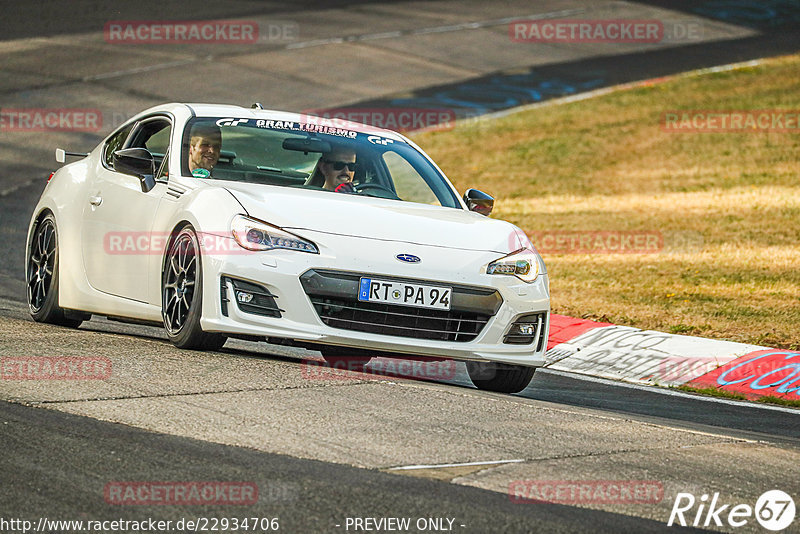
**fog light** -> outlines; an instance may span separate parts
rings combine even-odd
[[[253,294],[241,291],[237,291],[237,299],[239,303],[250,303],[253,299]]]
[[[547,315],[546,311],[534,314],[529,314],[518,318],[509,328],[508,332],[504,337],[503,342],[508,344],[529,345],[537,342],[535,350],[538,352],[544,349],[544,342],[546,341]]]
[[[518,323],[516,324],[518,332],[517,331],[518,335],[522,335],[531,336],[535,335],[537,325],[529,323]]]

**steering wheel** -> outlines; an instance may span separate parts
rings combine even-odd
[[[382,198],[396,199],[400,200],[396,193],[386,186],[378,183],[372,182],[368,183],[364,183],[358,184],[354,186],[356,190],[360,193],[365,192],[363,193],[369,194],[368,191],[372,190],[377,192],[378,191],[388,194],[388,196],[384,195],[372,195]]]

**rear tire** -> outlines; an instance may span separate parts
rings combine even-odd
[[[58,306],[59,269],[58,252],[58,239],[55,219],[52,214],[48,214],[38,222],[32,241],[29,246],[26,267],[27,300],[30,314],[34,321],[64,326],[74,328],[78,327],[83,321],[73,317],[67,318],[63,309]]]
[[[167,336],[176,347],[187,349],[208,350],[219,350],[228,339],[224,334],[203,332],[200,323],[202,312],[202,268],[199,244],[196,234],[191,226],[185,226],[177,235],[169,247],[162,277],[162,315]]]
[[[527,388],[534,375],[536,368],[491,362],[478,362],[468,361],[466,363],[469,376],[474,385],[482,390],[504,393],[517,393]]]

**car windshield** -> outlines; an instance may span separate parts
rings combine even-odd
[[[352,170],[351,178],[353,189],[348,191],[363,197],[375,197],[454,208],[462,208],[455,193],[441,174],[418,150],[404,142],[336,126],[322,119],[308,117],[308,122],[299,122],[260,119],[210,118],[202,117],[189,121],[184,132],[183,143],[182,174],[211,179],[328,191],[333,187],[326,183],[326,177],[336,171],[339,176]],[[204,133],[211,138],[221,139],[218,162],[211,168],[210,176],[204,171],[190,171],[190,158],[201,158],[200,149],[189,149],[192,142],[199,147]],[[352,161],[355,155],[356,168],[344,167],[341,160]]]

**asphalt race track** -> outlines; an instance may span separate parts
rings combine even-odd
[[[164,101],[210,101],[296,110],[336,107],[446,106],[466,118],[605,86],[800,50],[799,14],[791,2],[649,1],[629,2],[573,0],[462,2],[262,2],[239,0],[199,6],[193,2],[0,1],[0,108],[89,108],[102,110],[103,126],[98,132],[0,132],[0,357],[87,356],[109,359],[112,377],[101,381],[0,381],[0,532],[21,532],[1,520],[126,520],[254,517],[279,519],[281,532],[386,532],[348,526],[349,518],[440,518],[456,532],[663,532],[678,493],[718,495],[721,503],[753,505],[766,490],[779,489],[800,498],[800,416],[796,410],[689,396],[540,370],[526,391],[509,397],[472,388],[461,364],[455,375],[439,380],[318,373],[319,352],[230,340],[222,351],[201,353],[174,349],[160,329],[95,319],[74,330],[32,323],[25,304],[24,243],[30,214],[55,164],[52,149],[88,150],[131,114]],[[586,45],[511,43],[507,21],[535,16],[688,20],[703,15],[699,39],[671,43]],[[252,45],[116,45],[103,42],[103,25],[110,20],[211,19],[226,17],[294,28],[298,33]],[[240,506],[117,505],[103,497],[108,484],[126,481],[245,481],[258,486],[258,502]],[[663,497],[652,503],[572,503],[514,502],[508,491],[522,481],[651,481],[663,489]],[[742,528],[708,526],[717,531],[764,532],[753,518]],[[800,532],[798,520],[786,532]]]

